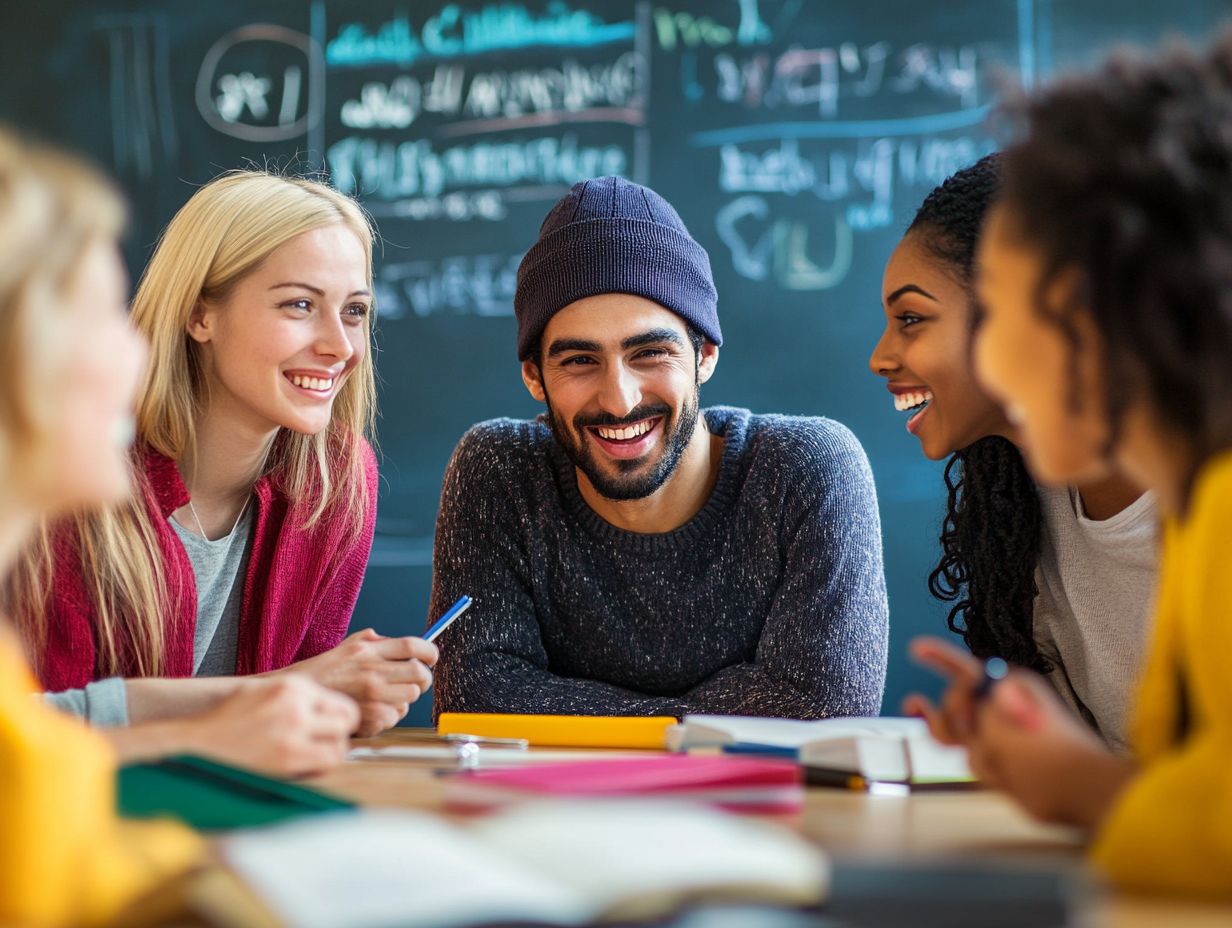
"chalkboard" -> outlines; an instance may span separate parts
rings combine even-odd
[[[904,658],[912,634],[944,629],[944,612],[924,590],[943,502],[938,467],[926,462],[865,362],[880,329],[879,286],[882,265],[922,196],[946,175],[996,147],[987,119],[1002,79],[1030,85],[1061,67],[1090,62],[1113,40],[1152,41],[1170,30],[1207,38],[1232,8],[1230,2],[1113,2],[777,0],[465,3],[220,0],[206,4],[43,0],[7,8],[0,40],[0,118],[92,155],[116,176],[133,202],[127,257],[136,276],[160,230],[193,189],[223,169],[255,163],[298,172],[327,171],[340,188],[358,195],[379,224],[383,244],[377,259],[383,475],[377,540],[355,623],[395,634],[424,628],[433,527],[442,472],[456,439],[471,423],[499,415],[531,416],[539,412],[519,380],[511,305],[516,266],[552,202],[580,178],[615,172],[649,184],[669,198],[712,258],[727,344],[702,401],[837,418],[852,427],[870,453],[880,493],[893,631],[886,711],[894,712],[907,689],[936,685]]]

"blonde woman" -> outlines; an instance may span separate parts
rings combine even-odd
[[[343,641],[363,576],[373,534],[377,488],[374,458],[365,436],[372,428],[375,394],[371,349],[371,229],[357,204],[321,183],[255,172],[235,172],[200,188],[169,224],[141,280],[131,318],[151,346],[151,360],[139,393],[132,470],[138,491],[131,502],[46,527],[22,563],[9,595],[37,674],[58,704],[102,725],[158,721],[206,708],[237,685],[228,677],[277,672],[290,667],[360,702],[362,735],[392,726],[430,684],[436,648],[415,638],[385,638],[367,629]],[[117,732],[125,754],[147,753],[148,744],[134,748]]]

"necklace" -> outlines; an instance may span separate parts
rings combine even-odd
[[[211,541],[204,529],[200,519],[190,498],[188,505],[196,523],[200,534],[203,539],[207,541]],[[234,533],[244,513],[251,498],[251,492],[246,498],[227,537],[230,538]]]

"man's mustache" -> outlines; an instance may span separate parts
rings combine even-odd
[[[657,404],[637,407],[624,417],[616,417],[610,414],[602,413],[575,416],[573,423],[575,429],[580,430],[590,427],[604,427],[617,428],[647,419],[657,417],[666,417],[670,415],[671,409],[665,404]]]

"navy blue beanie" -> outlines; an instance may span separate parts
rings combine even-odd
[[[547,323],[556,312],[581,298],[609,293],[627,293],[650,299],[683,318],[717,346],[723,343],[717,313],[717,296],[706,251],[691,237],[679,215],[668,202],[652,190],[619,177],[609,176],[578,183],[550,210],[541,227],[538,239],[519,264],[514,305],[518,326],[518,356],[523,361],[536,352]]]

